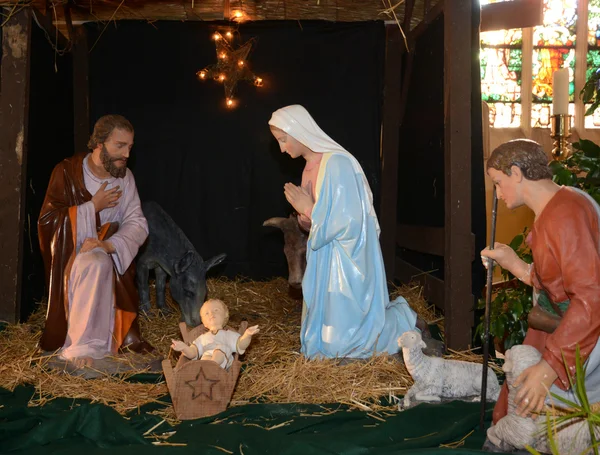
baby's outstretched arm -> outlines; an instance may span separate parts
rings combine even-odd
[[[249,345],[251,341],[253,335],[259,332],[259,330],[258,325],[256,325],[246,329],[245,333],[240,337],[237,344],[239,349],[243,352]]]
[[[187,358],[192,359],[196,359],[198,356],[198,352],[197,348],[195,344],[189,346],[182,341],[178,340],[172,340],[172,344],[171,347],[173,350],[182,352]]]

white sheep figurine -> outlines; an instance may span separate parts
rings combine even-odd
[[[513,387],[514,382],[524,370],[538,363],[542,357],[541,353],[533,346],[523,345],[515,345],[505,353],[505,362],[503,368],[509,388],[508,405],[508,414],[487,430],[487,437],[493,447],[488,446],[486,451],[509,452],[525,448],[529,445],[541,453],[552,453],[548,442],[546,416],[542,415],[535,420],[530,417],[521,417],[516,414],[516,407],[515,398],[520,388]],[[583,418],[573,418],[559,426],[551,421],[552,433],[558,454],[564,455],[581,454],[594,452],[590,448],[592,444],[588,422]],[[600,438],[600,428],[595,427],[596,438]]]
[[[474,401],[478,400],[481,392],[482,372],[482,364],[426,356],[421,350],[425,346],[420,333],[416,331],[407,331],[398,340],[398,344],[402,349],[405,364],[414,381],[413,386],[409,389],[404,398],[404,408],[409,408],[411,398],[420,401],[439,401],[443,398],[460,398],[475,397]],[[486,398],[491,401],[496,401],[499,395],[500,387],[496,376],[492,369],[488,367],[487,392]]]
[[[527,445],[533,445],[538,427],[536,423],[531,417],[521,417],[516,414],[516,409],[515,398],[519,390],[512,385],[524,370],[538,363],[541,358],[541,354],[535,347],[526,345],[516,345],[505,352],[505,361],[503,367],[503,371],[505,372],[509,390],[507,415],[498,421],[496,425],[492,425],[487,431],[488,440],[497,448],[507,452],[517,449],[525,449]]]

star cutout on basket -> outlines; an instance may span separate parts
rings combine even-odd
[[[192,398],[193,400],[203,395],[207,397],[209,400],[213,401],[213,387],[221,381],[207,378],[204,372],[202,367],[200,367],[200,370],[194,379],[186,381],[185,380],[185,384],[192,389]]]
[[[250,70],[247,59],[253,44],[254,44],[254,38],[248,41],[237,49],[234,50],[228,40],[232,38],[232,34],[229,30],[224,36],[217,32],[212,36],[216,45],[217,63],[209,66],[197,72],[197,75],[200,80],[206,80],[211,78],[218,82],[223,83],[225,91],[226,101],[226,106],[230,108],[235,107],[235,101],[233,97],[238,82],[242,80],[253,82],[255,86],[261,87],[263,83],[262,78],[258,77]]]

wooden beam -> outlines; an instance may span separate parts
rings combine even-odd
[[[32,6],[31,10],[33,18],[38,25],[46,31],[48,39],[56,49],[69,51],[70,47],[70,43],[63,34],[58,31],[53,22],[52,12],[48,10],[46,15],[42,13],[38,8]]]
[[[74,153],[78,153],[86,151],[90,133],[89,91],[89,57],[87,35],[86,30],[84,26],[74,27],[74,41],[72,57],[73,79],[74,134]]]
[[[420,270],[416,267],[400,258],[396,258],[395,269],[395,275],[394,277],[404,284],[417,283],[423,287],[423,297],[429,302],[434,304],[439,310],[444,311],[444,282],[440,279]]]
[[[396,231],[396,242],[397,246],[418,252],[443,257],[445,254],[445,235],[444,228],[412,225],[398,224]],[[469,257],[471,261],[475,259],[475,236],[472,232],[470,235],[470,248]]]
[[[489,4],[481,6],[481,17],[480,32],[518,28],[524,28],[537,26],[543,24],[543,0],[515,0]]]
[[[323,1],[289,0],[284,1],[244,0],[243,2],[231,0],[195,0],[193,7],[194,14],[190,15],[191,0],[128,0],[124,2],[117,0],[89,0],[76,2],[71,9],[72,21],[102,21],[128,19],[141,20],[229,20],[231,13],[240,7],[244,11],[245,20],[276,20],[285,18],[295,20],[337,20],[346,22],[355,21],[378,20],[387,18],[381,14],[385,7],[380,1],[350,0]],[[43,10],[45,3],[41,0],[33,0],[32,4]]]
[[[68,36],[67,36],[70,42],[73,42],[74,38],[74,30],[71,15],[71,7],[73,3],[73,0],[68,0],[66,4],[63,6],[63,10]]]
[[[230,0],[223,0],[223,18],[224,20],[228,20],[231,19],[231,15]]]
[[[471,124],[471,39],[472,19],[471,0],[446,0],[444,10],[444,70],[445,178],[445,262],[444,266],[445,302],[445,319],[447,347],[457,350],[466,349],[471,343],[471,330],[473,323],[473,308],[471,269]]]
[[[414,47],[414,41],[428,28],[429,24],[439,16],[443,11],[445,3],[445,0],[441,0],[431,8],[424,16],[423,20],[414,28],[410,34],[409,39],[409,44],[411,48]]]
[[[415,2],[415,0],[406,0],[405,3],[405,12],[403,20],[403,28],[405,32],[405,33],[409,33],[411,28],[410,26],[414,8]]]
[[[396,25],[386,26],[386,45],[385,78],[383,105],[383,114],[381,152],[382,157],[380,215],[381,235],[380,240],[386,274],[390,279],[394,276],[396,241],[398,174],[400,113],[402,52],[405,48],[403,39],[400,30]]]
[[[20,311],[23,250],[23,234],[25,206],[25,192],[27,161],[27,148],[29,105],[31,26],[31,9],[25,8],[12,16],[2,28],[2,60],[0,68],[0,151],[0,252],[0,320],[14,323],[20,320]]]

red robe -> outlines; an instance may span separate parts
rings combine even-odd
[[[559,376],[554,384],[562,390],[566,390],[570,387],[569,376],[565,368],[565,359],[574,377],[575,369],[576,346],[579,345],[582,364],[586,360],[598,341],[600,334],[600,256],[598,252],[600,237],[600,229],[596,209],[585,196],[568,187],[562,187],[551,199],[536,220],[532,229],[529,244],[533,254],[534,262],[531,274],[532,284],[536,289],[544,291],[553,303],[569,301],[568,306],[557,329],[551,334],[529,328],[523,344],[534,346],[541,352],[543,357]],[[507,413],[508,390],[505,383],[494,410],[493,418],[494,424]]]

